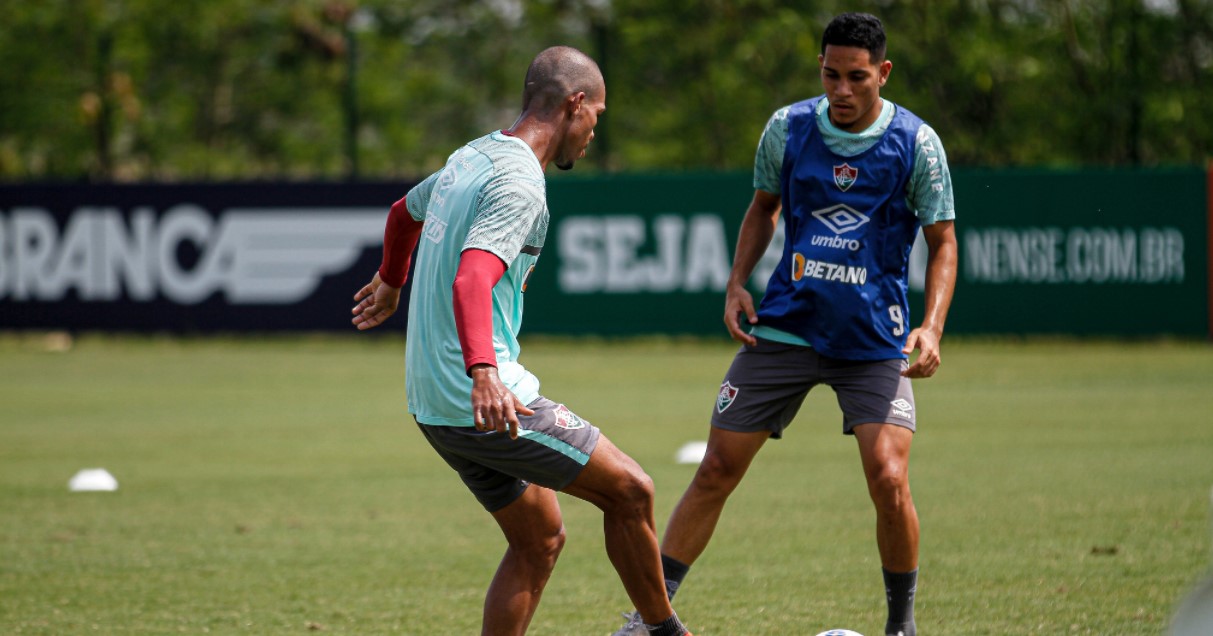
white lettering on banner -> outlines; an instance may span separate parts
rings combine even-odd
[[[688,216],[662,215],[653,219],[651,236],[644,218],[637,215],[620,215],[566,218],[560,223],[557,240],[560,258],[558,281],[561,291],[572,294],[597,293],[642,293],[722,291],[727,283],[731,262],[722,219],[713,213]],[[642,254],[650,244],[653,254]]]
[[[605,280],[605,258],[601,248],[601,220],[590,217],[572,217],[560,222],[557,241],[560,257],[558,280],[559,287],[566,293],[588,293],[600,290]]]
[[[217,241],[216,249],[204,252],[212,232],[213,222],[210,216],[201,208],[191,205],[180,205],[170,210],[162,221],[156,255],[164,293],[170,299],[183,304],[195,304],[204,300],[217,286],[216,267],[223,244]],[[177,258],[177,251],[181,243],[192,242],[202,255],[196,266],[189,270],[182,268]]]
[[[155,241],[155,217],[153,209],[136,209],[131,216],[130,235],[126,230],[121,213],[115,209],[102,210],[103,228],[100,244],[104,254],[96,274],[99,278],[94,295],[89,296],[87,300],[102,300],[118,298],[124,281],[127,294],[133,301],[150,301],[156,297],[156,261],[151,248]]]
[[[972,282],[998,284],[1018,283],[1047,284],[1069,283],[1074,284],[1095,283],[1173,284],[1184,282],[1184,238],[1181,231],[1174,227],[1110,228],[1048,228],[987,228],[967,230],[964,234],[965,277]]]
[[[685,221],[682,217],[666,215],[657,218],[654,223],[654,231],[657,241],[657,257],[650,269],[649,289],[654,292],[665,292],[677,289],[682,278],[683,263],[680,261],[681,245],[685,231]]]
[[[730,251],[726,243],[723,221],[717,215],[700,215],[692,217],[687,243],[687,270],[683,290],[688,291],[723,291],[726,287],[731,268]]]
[[[641,262],[637,255],[640,247],[645,241],[646,229],[643,219],[639,217],[610,217],[604,225],[604,231],[606,263],[606,277],[604,291],[639,291],[646,287],[650,273],[647,262]]]
[[[35,291],[42,292],[40,279],[46,277],[50,268],[49,264],[56,241],[56,229],[52,216],[38,209],[26,208],[16,208],[11,215],[11,234],[12,248],[2,250],[12,255],[12,264],[7,268],[11,282],[11,294],[14,299],[23,300],[32,297]],[[54,300],[55,295],[54,289],[41,294],[41,299]]]
[[[116,208],[83,207],[72,212],[61,235],[52,215],[42,208],[15,208],[6,216],[0,211],[0,299],[59,301],[72,289],[83,301],[117,301],[124,288],[130,301],[153,301],[158,294],[181,304],[196,304],[221,291],[231,304],[290,304],[304,299],[313,292],[324,275],[348,269],[366,248],[382,244],[385,213],[373,208],[228,209],[217,218],[194,204],[181,204],[169,209],[159,221],[150,208],[135,208],[126,221]],[[199,257],[194,264],[182,263],[177,254],[183,245],[190,245]]]

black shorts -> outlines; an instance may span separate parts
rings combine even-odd
[[[720,387],[712,417],[712,425],[727,430],[742,432],[770,431],[771,437],[778,438],[795,416],[809,391],[819,384],[829,385],[834,390],[843,413],[843,433],[852,434],[855,426],[867,423],[891,423],[914,431],[916,427],[914,398],[910,380],[899,374],[908,366],[907,360],[853,361],[826,357],[809,347],[758,339],[756,346],[743,346],[736,356]]]
[[[441,426],[418,423],[420,430],[439,455],[454,469],[486,510],[494,512],[513,502],[533,483],[558,491],[572,483],[587,463],[600,437],[600,430],[562,405],[540,396],[527,406],[535,412],[532,416],[519,415],[519,437],[513,440],[507,433],[481,432],[470,426]]]

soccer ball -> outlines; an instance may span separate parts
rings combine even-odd
[[[851,630],[845,629],[830,629],[819,634],[816,636],[863,636],[863,635]]]

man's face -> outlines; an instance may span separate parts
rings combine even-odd
[[[824,54],[819,56],[819,62],[822,84],[829,102],[829,114],[831,122],[841,130],[858,133],[869,127],[879,115],[880,89],[887,81],[892,65],[889,59],[874,63],[868,50],[858,47],[827,45]]]
[[[585,156],[586,150],[590,142],[594,137],[594,129],[600,116],[605,110],[605,89],[601,89],[596,97],[585,96],[580,100],[577,110],[572,115],[572,120],[562,144],[561,151],[554,164],[561,170],[571,170],[577,160]]]

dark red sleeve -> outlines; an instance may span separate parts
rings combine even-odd
[[[407,209],[406,196],[394,203],[391,207],[385,229],[383,258],[379,272],[382,281],[392,287],[399,288],[403,286],[407,275],[412,254],[420,236],[424,223],[412,218]]]
[[[496,255],[483,250],[469,249],[463,252],[452,288],[454,317],[465,363],[465,372],[477,364],[487,364],[496,367],[497,363],[493,341],[492,290],[507,270],[506,264]]]

